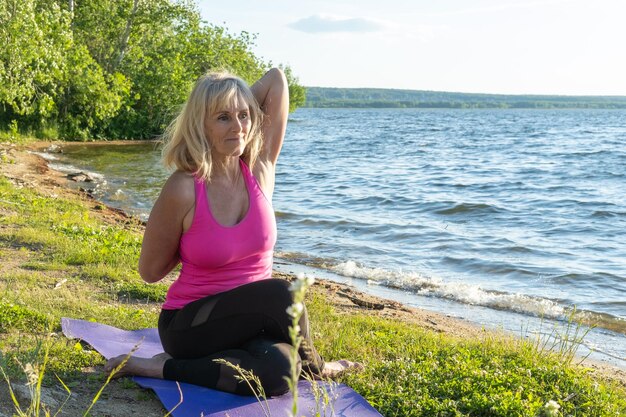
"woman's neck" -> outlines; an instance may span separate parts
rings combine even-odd
[[[224,183],[233,183],[237,182],[241,174],[240,170],[239,161],[239,157],[227,157],[225,158],[214,158],[213,160],[211,176],[211,181],[216,181]]]

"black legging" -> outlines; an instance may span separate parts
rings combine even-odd
[[[289,326],[293,323],[285,310],[294,302],[288,282],[280,279],[268,279],[247,284],[223,293],[206,297],[188,304],[180,310],[162,310],[158,325],[160,338],[165,351],[174,358],[166,361],[163,371],[165,379],[190,383],[242,395],[252,395],[251,391],[247,384],[236,379],[237,372],[227,365],[216,363],[214,359],[223,359],[251,372],[259,378],[266,394],[270,396],[284,394],[288,389],[285,377],[291,375]],[[316,351],[310,338],[308,318],[305,310],[299,322],[303,342],[298,351],[302,370],[319,377],[325,363]]]

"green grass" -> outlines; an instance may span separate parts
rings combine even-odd
[[[43,384],[58,384],[58,375],[70,389],[85,380],[84,368],[103,365],[103,358],[87,346],[60,336],[60,319],[64,316],[100,322],[127,329],[155,326],[167,285],[145,285],[136,272],[142,230],[135,224],[113,224],[102,221],[78,199],[49,198],[26,188],[18,188],[0,177],[0,260],[0,364],[11,380],[25,379],[22,364],[41,363],[47,348],[48,356]],[[553,400],[559,403],[561,416],[626,416],[626,391],[614,383],[600,379],[583,367],[576,366],[566,357],[551,353],[533,343],[483,332],[470,339],[461,339],[422,329],[408,323],[379,318],[364,314],[347,314],[336,311],[324,298],[324,289],[315,285],[307,298],[315,340],[320,352],[328,360],[344,358],[360,361],[367,365],[364,372],[345,376],[343,381],[349,384],[385,416],[543,416],[546,402]],[[100,373],[87,379],[94,396],[105,381]]]
[[[106,265],[113,268],[119,268],[133,272],[140,248],[141,235],[136,228],[128,230],[122,227],[103,224],[95,219],[84,205],[77,201],[45,197],[25,188],[15,189],[6,179],[0,178],[0,199],[6,207],[6,213],[0,220],[0,225],[7,225],[7,230],[0,231],[0,240],[10,246],[29,249],[38,252],[49,264],[64,265]],[[46,265],[39,263],[38,268],[44,268]]]
[[[412,327],[404,323],[369,317],[329,314],[325,312],[322,317],[312,313],[312,322],[318,334],[335,335],[332,339],[323,338],[325,353],[331,357],[349,357],[365,362],[367,368],[362,374],[346,376],[346,382],[367,398],[384,416],[540,416],[544,405],[549,399],[559,402],[563,415],[582,416],[623,416],[626,409],[624,391],[614,386],[594,380],[586,369],[564,363],[558,354],[538,354],[535,344],[506,337],[485,333],[467,341]]]
[[[35,131],[22,132],[17,123],[15,122],[8,125],[8,129],[0,130],[0,143],[25,144],[34,142],[40,140],[49,140],[59,138],[58,129],[52,126],[39,129]]]
[[[5,332],[13,330],[30,331],[37,331],[42,332],[46,330],[50,324],[47,316],[29,308],[27,306],[10,303],[4,301],[0,301],[0,332]]]
[[[121,282],[115,286],[116,294],[121,297],[125,297],[139,301],[154,302],[159,302],[161,303],[165,301],[165,297],[168,287],[167,285],[159,283],[150,285],[139,281],[133,281],[131,282]]]

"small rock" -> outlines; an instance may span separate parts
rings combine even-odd
[[[79,191],[85,193],[86,196],[91,198],[95,197],[93,196],[94,190],[92,189],[88,189],[81,187],[79,187]]]
[[[73,173],[67,174],[67,178],[73,181],[78,182],[93,182],[94,180],[87,174],[83,172],[76,172],[78,173]]]
[[[46,151],[46,152],[53,153],[63,153],[63,152],[62,148],[59,145],[53,144],[47,148]]]
[[[55,409],[59,406],[60,402],[54,397],[58,397],[63,394],[48,388],[42,387],[40,394],[40,402],[50,409]],[[23,404],[27,404],[32,401],[31,394],[31,389],[26,385],[20,384],[16,384],[12,386],[12,388],[19,402]]]

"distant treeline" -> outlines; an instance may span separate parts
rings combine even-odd
[[[535,108],[539,109],[558,108],[591,108],[614,109],[626,109],[626,96],[562,96],[540,95],[509,95],[439,92],[433,91],[407,90],[364,88],[339,88],[307,87],[305,107],[326,108]]]
[[[225,28],[209,24],[201,19],[196,0],[0,0],[0,134],[5,136],[33,135],[44,139],[59,138],[74,140],[99,139],[131,139],[152,138],[160,134],[181,106],[198,76],[210,70],[227,69],[252,83],[271,66],[251,53],[256,37],[246,32],[231,34]],[[291,104],[295,107],[303,103],[305,92],[292,75],[289,68],[285,68],[290,87]]]

